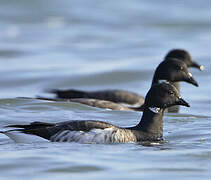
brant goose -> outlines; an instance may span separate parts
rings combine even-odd
[[[178,87],[179,92],[179,88],[177,84],[175,85],[175,82],[182,81],[184,81],[192,84],[196,86],[198,86],[197,82],[193,79],[192,75],[188,70],[187,65],[183,62],[176,59],[170,58],[166,58],[166,60],[162,61],[158,66],[155,71],[154,76],[152,81],[152,85],[164,81],[172,82],[171,83]],[[123,105],[113,102],[105,100],[94,99],[90,98],[75,98],[67,100],[67,101],[80,103],[100,108],[116,110],[126,110],[143,111],[144,97],[137,95],[132,97],[135,98],[136,97],[139,101],[139,105],[141,101],[143,103],[137,107],[127,107]],[[51,99],[42,97],[38,97],[37,99],[46,100],[59,101],[63,99]],[[172,110],[168,109],[168,112],[178,112],[179,110],[178,105],[177,107],[173,107]],[[91,92],[89,97],[94,97],[96,94],[104,92],[102,91],[100,92]],[[125,93],[126,98],[127,98],[131,97],[131,93],[126,93],[130,95],[128,96],[127,97]],[[123,98],[123,93],[119,93]],[[83,97],[87,97],[86,95]],[[106,95],[106,93],[103,94]]]
[[[83,98],[91,98],[110,101],[117,103],[123,103],[131,105],[141,105],[145,102],[144,101],[143,97],[138,95],[138,94],[128,91],[124,90],[110,90],[94,91],[90,91],[90,92],[72,89],[68,90],[60,90],[54,89],[49,92],[56,94],[58,98],[64,99]],[[197,63],[193,61],[190,55],[187,51],[180,49],[172,49],[166,56],[164,60],[169,61],[176,58],[177,59],[186,63],[187,67],[194,67],[203,70],[203,66],[198,65]],[[179,90],[179,84],[177,83],[175,85]]]
[[[189,52],[185,50],[181,49],[174,49],[170,51],[169,51],[165,58],[163,59],[171,58],[175,58],[184,62],[184,64],[185,62],[188,68],[191,67],[196,68],[202,71],[203,69],[204,71],[204,66],[200,65],[194,61],[193,61],[191,56]]]
[[[34,122],[28,125],[12,125],[6,126],[14,129],[6,131],[0,131],[2,133],[6,135],[12,139],[16,142],[21,142],[26,143],[43,140],[47,141],[58,142],[68,142],[91,143],[125,143],[129,142],[152,141],[158,141],[163,139],[163,115],[164,109],[169,107],[173,105],[180,105],[190,107],[188,103],[179,96],[179,93],[175,87],[169,83],[162,83],[153,85],[148,92],[145,99],[145,105],[142,117],[140,122],[136,126],[123,128],[105,122],[88,120],[82,121],[81,120],[69,121],[58,123],[52,123]]]

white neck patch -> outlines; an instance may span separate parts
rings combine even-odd
[[[160,80],[162,79],[158,80],[159,85],[161,83],[168,83],[168,81],[166,80]]]
[[[157,113],[156,114],[160,112],[161,108],[155,107],[149,107],[149,110],[153,112],[153,113]]]

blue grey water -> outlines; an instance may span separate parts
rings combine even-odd
[[[141,0],[105,0],[62,0],[58,1],[48,0],[38,0],[34,1],[24,0],[0,0],[0,123],[0,130],[6,125],[16,123],[25,124],[33,121],[58,122],[69,120],[92,119],[100,120],[123,126],[135,125],[143,113],[120,111],[108,111],[74,103],[40,101],[15,97],[34,97],[38,95],[48,95],[45,90],[53,88],[75,88],[88,90],[116,88],[120,88],[133,91],[145,95],[150,86],[154,69],[160,63],[167,52],[173,48],[183,48],[189,51],[196,61],[205,66],[205,71],[201,72],[194,69],[190,70],[200,84],[198,88],[182,82],[182,96],[191,104],[190,108],[182,107],[179,114],[165,114],[164,119],[164,134],[165,142],[153,145],[133,144],[119,144],[111,145],[67,143],[50,143],[16,144],[3,135],[0,135],[0,179],[30,179],[34,180],[51,179],[122,179],[162,179],[166,178],[177,179],[210,179],[211,171],[211,65],[211,1],[207,0],[199,1]]]

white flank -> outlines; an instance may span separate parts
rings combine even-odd
[[[117,129],[109,128],[105,128],[107,129],[93,129],[87,132],[81,131],[74,131],[66,130],[58,133],[53,136],[52,136],[50,140],[54,142],[70,142],[89,143],[118,143],[122,141],[122,139],[120,131]]]
[[[42,142],[49,142],[49,140],[43,138],[35,135],[26,134],[18,131],[7,131],[3,133],[6,135],[15,142],[18,143],[27,143]]]

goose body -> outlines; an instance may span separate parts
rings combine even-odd
[[[5,131],[0,132],[6,135],[12,139],[16,142],[21,142],[20,134],[23,134],[23,141],[26,142],[26,135],[30,136],[29,141],[30,143],[30,138],[37,140],[39,139],[42,140],[56,142],[68,142],[91,143],[126,143],[130,142],[151,141],[157,141],[162,140],[163,136],[163,122],[162,117],[165,109],[174,105],[181,105],[189,107],[189,104],[182,99],[179,95],[178,91],[174,86],[169,83],[163,83],[159,84],[156,84],[152,86],[146,96],[144,109],[142,117],[140,122],[136,126],[123,128],[124,127],[119,127],[112,124],[101,121],[93,121],[89,120],[85,121],[69,121],[58,123],[52,123],[34,122],[28,125],[12,125],[6,126],[12,128],[11,130]],[[37,138],[32,138],[34,136]]]
[[[116,103],[122,103],[131,105],[135,106],[142,105],[144,102],[144,97],[136,93],[124,90],[119,90],[115,89],[111,90],[93,91],[85,91],[72,89],[70,90],[57,90],[55,89],[50,91],[50,92],[56,94],[58,98],[63,99],[77,99],[82,98],[91,99],[95,99],[108,101]],[[80,99],[79,101],[81,101]]]
[[[128,91],[118,90],[109,90],[89,92],[73,90],[64,91],[60,90],[53,90],[59,97],[54,100],[66,100],[65,97],[70,97],[68,101],[80,103],[100,108],[115,110],[138,111],[143,111],[144,97],[134,93]],[[189,71],[187,66],[184,62],[177,59],[170,58],[170,59],[166,57],[165,60],[160,63],[156,69],[153,76],[152,85],[165,81],[172,83],[176,87],[180,94],[179,81],[182,81],[198,86],[198,83],[194,79]],[[179,112],[179,106],[175,106],[167,109],[168,112]],[[136,105],[136,107],[128,107],[118,103],[125,103],[129,104]],[[40,99],[47,100],[46,98],[38,98]]]
[[[133,107],[128,107],[124,105],[117,103],[115,103],[111,101],[102,100],[87,98],[82,98],[66,99],[62,99],[58,98],[54,99],[55,98],[48,98],[39,96],[35,99],[41,100],[50,101],[56,102],[55,101],[73,102],[88,105],[94,107],[100,108],[108,110],[116,110],[133,111],[143,111],[143,106]],[[21,97],[24,98],[25,100],[25,97]]]
[[[130,105],[140,105],[138,106],[143,105],[144,101],[143,97],[135,93],[129,91],[123,90],[112,90],[92,91],[85,91],[73,89],[67,90],[62,90],[54,89],[49,92],[56,94],[57,97],[63,99],[83,98],[89,98],[94,99],[111,101],[117,103],[122,103]],[[188,68],[191,67],[197,68],[201,70],[205,68],[194,61],[193,61],[191,56],[188,51],[181,49],[174,49],[170,51],[169,51],[165,58],[164,57],[164,61],[171,61],[172,59],[176,59],[185,63]]]

